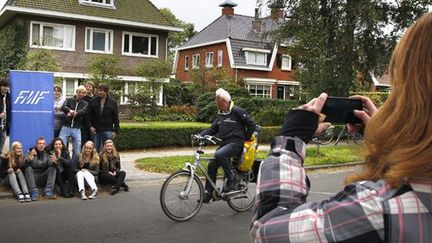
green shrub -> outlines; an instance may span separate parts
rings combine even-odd
[[[287,111],[284,107],[284,109],[273,107],[267,107],[254,113],[253,116],[255,123],[260,125],[263,126],[271,126],[278,125],[276,124],[282,125],[286,115]]]
[[[149,148],[170,147],[174,146],[183,147],[187,147],[191,145],[191,134],[196,134],[210,127],[210,124],[202,123],[160,122],[150,123],[129,123],[121,124],[121,130],[119,136],[115,138],[116,147],[120,150],[128,150]],[[264,144],[269,143],[274,136],[279,132],[280,128],[278,127],[264,127],[260,135],[260,143]]]
[[[389,92],[353,92],[349,94],[352,95],[360,95],[364,96],[369,97],[376,106],[379,107],[385,102],[390,94]]]

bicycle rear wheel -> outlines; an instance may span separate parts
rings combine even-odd
[[[195,175],[191,178],[190,171],[183,170],[174,173],[168,177],[162,186],[160,196],[160,202],[163,212],[172,220],[181,222],[188,220],[197,214],[203,203],[204,190],[203,185],[199,178]],[[188,193],[187,191],[189,185],[190,182],[190,188]]]
[[[238,191],[238,193],[236,193],[227,200],[227,204],[234,210],[238,212],[242,212],[246,211],[250,209],[254,206],[255,200],[255,191],[256,187],[254,183],[250,183],[250,175],[251,171],[245,175],[241,179],[237,188],[235,191],[239,190]]]

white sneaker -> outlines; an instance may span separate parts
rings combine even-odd
[[[91,199],[95,199],[98,198],[99,194],[97,189],[95,189],[94,191],[93,189],[93,193],[87,198]]]
[[[81,200],[87,200],[88,198],[85,194],[85,190],[82,190],[80,191],[81,195]]]
[[[26,202],[25,201],[25,196],[23,194],[19,194],[18,196],[17,194],[17,198],[20,203]]]

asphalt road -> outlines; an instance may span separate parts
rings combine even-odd
[[[0,242],[4,243],[11,242],[77,242],[81,243],[88,242],[180,242],[225,242],[251,242],[248,233],[252,212],[236,213],[224,202],[216,202],[209,204],[204,204],[201,210],[194,218],[187,222],[179,223],[172,221],[165,216],[160,208],[159,199],[160,181],[149,181],[145,182],[132,182],[130,192],[121,192],[114,196],[105,193],[95,200],[82,201],[78,198],[41,201],[21,204],[12,199],[0,200]],[[327,198],[342,189],[343,178],[350,172],[346,171],[333,171],[316,172],[309,175],[312,183],[309,200],[317,200]]]

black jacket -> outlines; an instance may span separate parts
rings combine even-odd
[[[94,127],[96,130],[96,132],[100,132],[113,131],[119,133],[120,128],[119,127],[118,109],[116,101],[109,96],[107,96],[105,100],[105,104],[103,109],[101,112],[101,98],[97,96],[90,100],[89,107],[88,116],[88,123],[89,121],[88,127]]]
[[[30,152],[27,153],[24,161],[25,167],[32,167],[35,173],[42,173],[47,170],[50,166],[53,166],[53,161],[52,161],[49,153],[44,150],[45,151],[39,151],[35,150],[37,151],[37,155],[32,159],[34,160],[30,160],[29,155]]]
[[[6,113],[7,117],[4,125],[5,125],[7,130],[7,134],[9,134],[9,131],[11,119],[11,99],[9,91],[7,94],[6,92],[6,100],[5,98],[6,106]],[[3,98],[4,96],[0,91],[0,113],[4,113],[2,112],[5,110],[3,102]],[[0,118],[0,122],[4,122],[1,120]]]
[[[242,109],[234,105],[230,112],[226,114],[219,114],[209,129],[207,129],[200,133],[200,135],[214,135],[218,132],[218,137],[222,139],[224,145],[230,143],[235,143],[239,144],[243,146],[244,141],[249,140],[256,128],[256,126],[254,122],[246,112]]]
[[[88,108],[88,103],[85,101],[81,99],[82,100],[76,101],[75,96],[72,98],[67,98],[62,107],[62,109],[66,116],[67,116],[64,121],[63,125],[67,127],[79,128],[83,127],[83,118],[85,115]],[[67,115],[71,110],[76,111],[77,111],[77,115],[74,117],[68,117]]]

